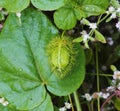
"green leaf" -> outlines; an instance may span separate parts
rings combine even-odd
[[[83,37],[79,37],[75,39],[74,38],[73,42],[82,42],[83,41]]]
[[[116,98],[114,102],[115,108],[119,111],[120,109],[120,98]]]
[[[99,41],[103,43],[106,43],[106,41],[104,37],[99,31],[95,30],[95,38]]]
[[[53,108],[53,106],[50,96],[47,94],[45,101],[40,105],[37,107],[29,111],[54,111]]]
[[[45,42],[40,40],[42,39],[46,39],[46,41],[50,39],[47,38],[54,36],[58,33],[57,31],[52,25],[46,17],[40,12],[38,12],[32,9],[26,9],[22,14],[21,18],[22,24],[20,27],[19,22],[19,21],[15,14],[11,14],[7,19],[4,28],[1,33],[0,36],[0,88],[0,96],[5,97],[9,102],[11,104],[17,108],[15,109],[26,110],[32,109],[34,108],[41,104],[45,99],[46,95],[46,91],[44,85],[44,81],[41,74],[42,72],[44,76],[44,72],[47,71],[48,75],[46,76],[49,76],[49,72],[47,67],[43,72],[42,68],[44,64],[45,66],[49,62],[45,59],[43,59],[45,55],[41,53],[44,52],[43,44],[44,46]]]
[[[49,10],[54,10],[59,8],[65,5],[66,1],[67,0],[31,0],[32,4],[37,8],[38,8],[42,10],[48,11]]]
[[[6,8],[8,12],[20,12],[28,6],[30,2],[30,0],[0,0],[0,7]]]
[[[86,12],[87,16],[94,15],[98,15],[104,13],[109,4],[109,1],[108,3],[109,0],[80,0],[80,5],[83,11]]]
[[[76,17],[74,13],[74,10],[72,8],[68,7],[63,7],[59,9],[54,13],[54,21],[58,28],[65,30],[67,30],[71,29],[76,25],[77,21]]]
[[[82,10],[81,11],[80,7],[76,7],[75,9],[74,7],[74,13],[77,19],[78,20],[79,20],[83,17],[86,17],[86,13]]]

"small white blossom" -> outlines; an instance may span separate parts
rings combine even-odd
[[[97,23],[89,23],[90,28],[92,29],[96,29],[97,27]]]
[[[100,97],[102,97],[103,93],[104,92],[99,92],[98,95]]]
[[[101,97],[101,92],[99,93],[100,92],[95,92],[92,94],[92,98],[97,99],[99,97]]]
[[[85,42],[90,38],[89,35],[90,34],[84,34],[83,37],[83,41]]]
[[[120,91],[120,82],[117,86],[117,87]]]
[[[114,42],[112,38],[110,37],[107,38],[107,42],[111,47],[114,43]]]
[[[87,93],[83,96],[85,97],[87,101],[91,101],[92,99],[92,95],[91,97],[89,93]]]
[[[7,101],[5,101],[2,103],[4,107],[5,106],[6,106],[10,103]]]
[[[5,100],[5,98],[3,97],[1,98],[0,99],[0,103],[3,103]]]
[[[114,13],[112,13],[110,17],[111,19],[115,19],[117,16],[115,11]]]
[[[71,109],[71,107],[72,107],[70,103],[66,102],[65,103],[65,108],[67,109]]]
[[[61,111],[66,111],[66,108],[64,107],[62,107],[58,110]]]
[[[116,9],[112,6],[111,5],[108,9],[109,12],[114,12],[115,10]]]
[[[17,14],[16,12],[16,15],[19,19],[21,17],[21,13],[19,11]]]
[[[102,96],[102,98],[106,99],[111,95],[108,93],[103,93]]]
[[[119,7],[116,11],[116,12],[120,13],[120,9]]]
[[[0,102],[3,106],[7,106],[9,104],[8,100],[7,102],[3,96],[1,99],[0,97]]]
[[[115,8],[112,6],[111,6],[107,9],[109,10],[105,12],[108,14],[112,14],[111,13],[115,12]]]
[[[119,20],[116,24],[116,29],[117,27],[119,31],[120,29],[120,22]]]
[[[87,34],[87,33],[84,29],[82,32],[79,33],[83,35],[86,34]]]
[[[120,79],[120,71],[116,70],[118,71],[114,71],[113,78],[113,79],[117,80],[115,79]]]
[[[106,91],[112,92],[115,91],[115,87],[114,86],[110,86],[108,87],[107,87]]]
[[[116,84],[116,80],[112,80],[111,84],[113,85],[111,86],[115,86]]]

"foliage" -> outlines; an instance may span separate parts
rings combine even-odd
[[[118,1],[114,0],[0,0],[0,23],[4,25],[0,33],[0,102],[2,97],[6,99],[0,103],[0,111],[45,111],[51,111],[58,110],[62,105],[64,101],[70,101],[71,105],[70,106],[67,102],[63,108],[66,110],[72,107],[72,111],[75,110],[79,111],[86,110],[93,111],[91,105],[95,100],[94,96],[88,99],[93,102],[88,102],[84,100],[83,94],[86,92],[92,92],[96,91],[98,92],[110,84],[111,78],[109,78],[111,72],[110,65],[114,74],[117,69],[113,64],[117,65],[120,58],[120,50],[119,39],[119,35],[118,31],[120,30],[119,24],[120,18],[120,5]],[[119,110],[119,98],[112,100],[115,102],[114,106]],[[97,107],[98,111],[100,111],[100,98],[97,98]],[[71,102],[71,94],[73,94],[75,99],[76,106]],[[109,34],[109,31],[105,31],[111,27],[114,32]],[[112,39],[117,42],[113,45],[112,41],[109,36],[113,36]],[[81,109],[78,99],[82,102]],[[6,101],[10,102],[7,105],[3,104]],[[97,87],[91,89],[89,85]],[[81,93],[77,95],[76,90],[77,90]],[[88,109],[84,109],[86,105],[87,103]],[[118,30],[115,29],[115,22]],[[97,85],[96,86],[94,82],[97,81]],[[106,86],[102,84],[106,82]],[[86,78],[84,77],[86,72]],[[88,88],[84,85],[88,85]],[[103,76],[100,78],[101,74]]]

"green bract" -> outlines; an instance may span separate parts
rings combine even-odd
[[[49,54],[47,51],[47,45],[54,39],[55,39],[58,34],[58,31],[47,18],[42,12],[29,8],[22,12],[21,17],[21,25],[19,22],[19,18],[14,14],[10,14],[7,19],[5,23],[4,27],[0,35],[0,97],[4,97],[9,101],[10,105],[20,110],[41,111],[53,111],[53,106],[51,102],[51,99],[47,90],[50,92],[59,96],[63,96],[71,93],[80,87],[81,83],[83,82],[85,71],[85,63],[83,50],[78,43],[75,46],[77,50],[76,60],[77,60],[69,73],[69,75],[62,79],[61,79],[56,76],[56,72],[52,71],[51,64],[49,60]],[[65,64],[61,64],[65,67],[66,67],[66,62]],[[62,51],[63,52],[67,51],[66,50],[66,49]],[[70,60],[66,58],[66,61]]]

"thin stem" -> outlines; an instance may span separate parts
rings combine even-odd
[[[78,111],[82,111],[80,103],[77,92],[76,90],[73,94],[74,96],[76,106],[77,110]]]
[[[93,105],[94,103],[94,101],[91,102],[91,107],[92,111],[94,111]]]
[[[101,14],[98,19],[97,23],[98,25],[101,19],[103,14]]]
[[[100,84],[99,77],[99,72],[98,59],[98,47],[96,45],[96,68],[97,80],[97,90],[99,93],[100,89],[99,82]],[[100,98],[98,96],[97,101],[98,105],[97,103],[98,108],[98,111],[100,111]]]
[[[67,96],[69,96],[69,100],[71,104],[72,110],[73,111],[74,111],[73,103],[70,95]]]
[[[88,109],[90,111],[91,111],[91,107],[90,102],[87,103]]]
[[[109,16],[109,14],[106,15],[101,19],[101,16],[100,16],[100,19],[98,19],[97,25],[103,21]],[[101,19],[101,20],[100,20]]]
[[[62,39],[66,31],[64,30],[62,33],[61,37]]]
[[[99,76],[103,76],[112,77],[113,75],[114,74],[109,74],[105,73],[107,74],[99,74]],[[90,75],[89,76],[93,75],[91,76],[96,75],[98,74],[95,74],[91,73],[85,73]]]

